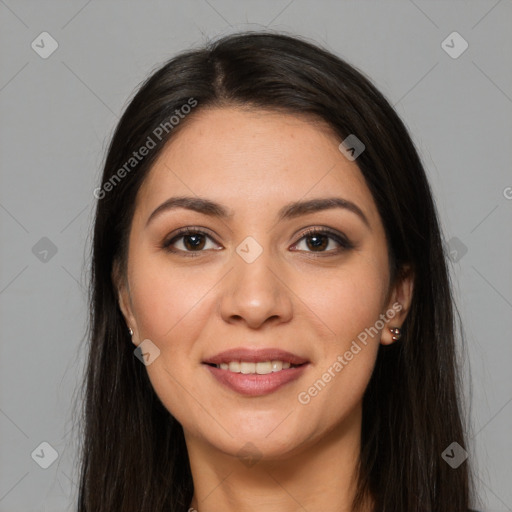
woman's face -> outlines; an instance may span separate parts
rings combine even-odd
[[[184,428],[187,441],[195,440],[234,456],[247,447],[270,459],[296,453],[332,433],[360,428],[362,397],[373,370],[379,344],[393,342],[388,328],[402,325],[411,293],[409,281],[391,285],[385,233],[376,206],[355,161],[349,161],[338,148],[341,141],[324,126],[299,117],[260,111],[225,108],[199,111],[160,154],[138,194],[129,240],[127,275],[119,281],[120,303],[128,325],[134,330],[134,345],[146,340],[142,348],[152,362],[146,366],[151,383],[160,400]],[[185,197],[191,199],[173,207],[169,200]],[[209,365],[219,353],[219,368]],[[236,349],[243,350],[222,356],[223,352]],[[286,368],[294,361],[302,366]]]

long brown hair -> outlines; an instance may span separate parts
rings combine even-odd
[[[434,202],[423,166],[405,127],[387,100],[361,72],[331,53],[299,38],[281,34],[249,32],[228,36],[195,50],[177,55],[155,71],[139,88],[122,115],[108,149],[97,204],[92,252],[88,359],[84,389],[79,512],[186,512],[193,494],[193,485],[182,427],[163,406],[153,390],[144,366],[135,357],[112,280],[113,265],[126,262],[127,242],[137,192],[166,142],[202,108],[242,105],[307,116],[325,121],[341,140],[354,133],[367,147],[356,161],[373,196],[384,225],[389,246],[392,277],[408,264],[414,271],[414,294],[400,343],[380,347],[374,372],[364,396],[358,492],[354,502],[354,510],[371,494],[379,512],[440,511],[467,512],[471,491],[468,460],[455,469],[442,459],[442,452],[454,441],[466,447],[455,341],[454,310],[444,249]],[[134,151],[146,144],[150,136],[155,146],[133,166],[126,166]],[[193,99],[197,105],[174,127],[169,125],[170,117]],[[167,122],[167,131],[158,128]]]

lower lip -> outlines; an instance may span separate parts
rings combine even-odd
[[[238,393],[250,396],[259,396],[271,393],[277,390],[286,384],[291,382],[299,378],[305,370],[309,363],[294,367],[263,375],[257,374],[245,374],[232,372],[228,370],[224,370],[210,365],[205,365],[212,375],[221,383]]]

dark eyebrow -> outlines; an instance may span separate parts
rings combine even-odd
[[[156,208],[151,214],[146,222],[146,226],[155,218],[166,211],[172,210],[178,208],[182,208],[187,209],[210,216],[225,219],[232,217],[234,215],[220,204],[207,199],[183,196],[181,197],[174,197],[167,200]]]
[[[289,204],[280,209],[277,216],[278,221],[293,219],[303,215],[334,208],[343,208],[355,214],[370,228],[369,221],[361,209],[353,202],[340,198],[335,197],[333,198],[321,198],[304,201],[297,201]],[[178,208],[188,209],[209,216],[224,219],[228,219],[233,217],[233,213],[220,204],[204,198],[182,196],[168,199],[154,210],[149,217],[147,221],[146,226],[154,219],[166,211]]]
[[[307,214],[334,208],[340,208],[345,209],[357,215],[365,224],[370,229],[370,225],[368,219],[359,206],[352,202],[341,198],[334,197],[332,198],[321,198],[304,201],[299,201],[288,204],[281,209],[278,214],[278,221],[292,219]]]

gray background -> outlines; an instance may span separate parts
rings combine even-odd
[[[511,277],[512,161],[512,30],[512,1],[325,1],[283,0],[271,1],[199,0],[184,2],[130,1],[43,1],[0,0],[1,77],[0,82],[0,224],[2,240],[0,258],[0,512],[71,510],[76,491],[76,433],[73,429],[73,399],[78,391],[84,355],[82,340],[86,323],[86,255],[94,201],[92,192],[98,181],[107,141],[132,91],[150,71],[180,50],[200,44],[208,38],[239,30],[269,28],[299,34],[319,42],[367,73],[393,104],[410,129],[428,171],[440,211],[446,240],[452,250],[455,290],[467,337],[464,373],[473,393],[469,411],[472,428],[467,452],[476,471],[482,509],[489,511],[512,511],[511,461],[512,391],[511,364],[512,294]],[[451,58],[440,44],[455,30],[470,44],[458,58]],[[30,45],[46,30],[60,46],[45,60]],[[41,460],[49,454],[36,448],[45,440],[60,454],[48,469],[42,469],[30,455],[36,450]],[[448,40],[456,51],[461,43]]]

